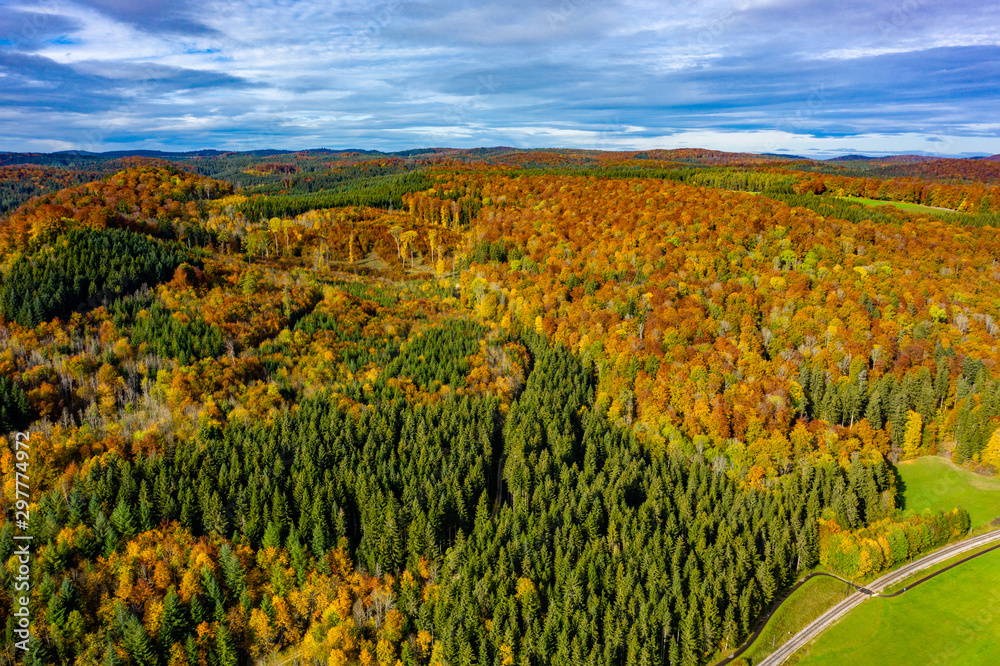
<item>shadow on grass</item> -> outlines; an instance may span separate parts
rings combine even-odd
[[[895,498],[897,510],[906,510],[906,492],[907,486],[901,475],[899,474],[898,469],[895,465],[890,466],[891,472],[894,475],[896,484],[896,496]]]

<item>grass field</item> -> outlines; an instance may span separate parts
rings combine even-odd
[[[956,467],[946,459],[934,456],[928,456],[899,463],[897,469],[904,488],[905,508],[919,513],[927,509],[934,511],[941,509],[949,510],[962,505],[969,513],[973,528],[986,523],[1000,516],[1000,478],[984,477]]]
[[[899,202],[876,200],[858,197],[846,196],[840,198],[867,206],[873,206],[890,205],[909,212],[924,214],[939,215],[943,215],[953,213],[954,211],[926,206],[918,204]]]
[[[751,664],[756,663],[806,626],[814,619],[847,596],[850,589],[845,583],[828,577],[817,577],[807,582],[785,601],[768,623],[766,628],[750,648],[742,656],[749,660]]]
[[[943,457],[927,456],[897,464],[907,510],[919,512],[929,509],[933,511],[963,506],[969,513],[973,527],[984,525],[1000,515],[1000,478],[984,477],[957,467]],[[843,598],[846,591],[844,584],[829,578],[819,578],[811,581],[798,590],[771,619],[766,629],[744,656],[754,663],[770,653],[773,649]],[[919,587],[914,594],[925,586],[935,585],[941,588],[941,596],[966,593],[958,587],[951,588],[951,576],[966,567],[983,566],[978,559]],[[943,563],[906,580],[886,591],[892,591],[947,565]],[[863,610],[870,603],[896,601],[891,599],[868,602],[840,623],[854,622],[854,617],[869,610]],[[857,661],[856,663],[920,663],[918,659],[897,661]],[[848,664],[847,656],[838,655],[820,663],[838,663],[841,658]],[[996,563],[999,553],[993,552],[980,558]],[[820,636],[819,641],[825,641],[825,635],[838,630],[839,624]]]
[[[912,575],[901,581],[883,589],[882,592],[886,594],[896,592],[910,586],[914,583],[963,559],[967,558],[996,546],[996,543],[990,543],[968,551],[948,560],[935,565]]]
[[[993,551],[946,573],[897,598],[868,600],[838,623],[821,634],[813,643],[799,651],[789,662],[805,665],[842,664],[859,664],[875,666],[908,666],[912,664],[935,664],[992,665],[1000,663],[1000,564],[1000,551]]]

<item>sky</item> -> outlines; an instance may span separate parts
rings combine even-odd
[[[509,0],[473,3],[463,0],[311,1],[273,0],[0,0],[0,151],[12,151],[364,148],[390,151],[419,147],[560,147],[614,150],[693,147],[827,157],[849,153],[877,154],[916,153],[958,156],[1000,154],[1000,3],[963,0],[711,0]]]

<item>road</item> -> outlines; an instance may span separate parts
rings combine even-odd
[[[781,664],[797,650],[808,643],[824,630],[870,597],[918,572],[952,558],[962,553],[990,543],[1000,542],[1000,529],[962,541],[954,543],[889,573],[860,590],[855,592],[823,614],[770,655],[760,662],[759,666],[777,666]]]

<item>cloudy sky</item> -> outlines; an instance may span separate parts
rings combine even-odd
[[[621,149],[694,147],[825,156],[848,153],[1000,154],[1000,3],[965,0],[709,0],[504,0],[496,2],[454,0],[322,1],[265,0],[0,0],[0,150],[228,149],[350,147],[392,150],[428,146],[498,146]]]

